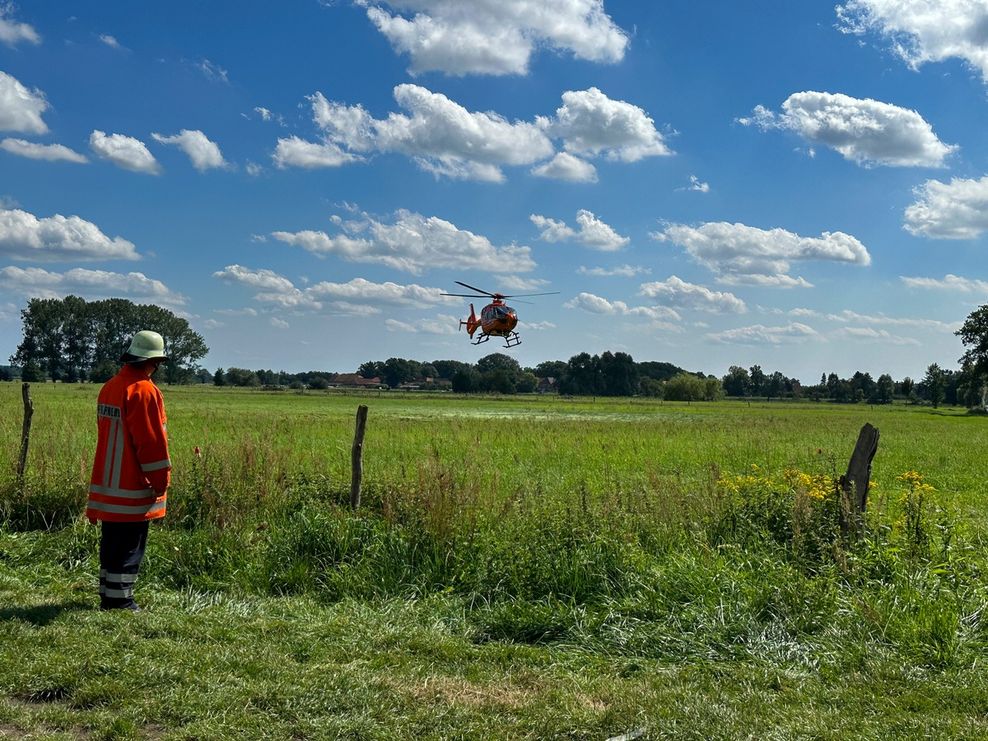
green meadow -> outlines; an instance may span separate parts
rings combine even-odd
[[[20,384],[4,383],[0,396],[0,736],[47,738],[609,738],[641,730],[641,738],[823,738],[984,737],[988,732],[988,681],[983,670],[988,639],[986,418],[947,408],[750,402],[676,403],[632,399],[272,392],[165,386],[174,474],[167,519],[154,528],[137,593],[145,612],[123,615],[96,611],[97,529],[82,518],[94,442],[96,385],[33,385],[35,413],[27,478],[15,479],[21,422]],[[864,538],[841,534],[834,486],[866,421],[881,431]],[[357,404],[368,405],[362,508],[348,509],[351,445]]]

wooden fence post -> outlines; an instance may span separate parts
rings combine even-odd
[[[33,403],[30,394],[30,384],[26,382],[22,384],[22,395],[24,411],[23,416],[22,435],[20,455],[17,470],[18,483],[23,487],[23,482],[26,471],[27,460],[31,427],[33,414]]]
[[[367,405],[359,405],[356,414],[356,426],[354,439],[352,447],[352,473],[350,497],[350,505],[353,510],[357,510],[360,506],[362,469],[362,452],[368,409]]]
[[[879,430],[867,422],[861,430],[847,468],[847,472],[839,480],[841,498],[840,507],[840,524],[842,532],[846,535],[852,531],[856,537],[863,533],[864,523],[864,515],[867,505],[867,497],[870,479],[872,461],[877,452],[879,439]]]

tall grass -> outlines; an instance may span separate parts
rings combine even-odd
[[[562,642],[599,652],[675,660],[739,659],[851,669],[877,652],[916,667],[972,666],[985,647],[984,514],[973,515],[986,501],[983,449],[977,442],[983,422],[953,411],[768,404],[675,405],[625,400],[598,402],[551,399],[476,400],[442,396],[368,397],[165,388],[175,473],[166,522],[153,530],[145,573],[162,587],[234,594],[306,595],[324,602],[446,596],[462,605],[473,641]],[[94,573],[97,530],[81,521],[92,452],[94,387],[35,387],[36,421],[28,479],[21,488],[11,472],[20,426],[13,383],[0,385],[0,507],[7,532],[48,529],[48,535],[27,540],[15,557]],[[864,420],[882,429],[867,538],[853,542],[839,532],[833,486]],[[353,413],[359,400],[372,408],[365,443],[365,507],[357,514],[347,508]]]

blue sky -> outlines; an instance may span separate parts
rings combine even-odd
[[[20,338],[18,311],[31,295],[117,296],[161,303],[186,316],[211,347],[206,365],[349,371],[365,360],[392,357],[472,360],[502,349],[498,340],[475,348],[456,327],[467,302],[441,298],[459,280],[504,293],[560,291],[517,307],[522,345],[510,351],[524,365],[610,349],[720,375],[732,364],[756,364],[813,382],[825,371],[920,376],[931,361],[953,368],[963,349],[952,332],[988,295],[984,253],[988,226],[988,149],[985,138],[988,1],[856,0],[841,2],[641,2],[606,0],[444,0],[240,2],[0,3],[0,356],[10,355]]]

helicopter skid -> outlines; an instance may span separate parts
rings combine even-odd
[[[505,341],[504,347],[507,348],[515,347],[521,343],[520,337],[517,332],[512,332],[502,335],[482,334],[475,340],[470,343],[476,346],[487,342],[493,336],[497,336],[502,337]]]

